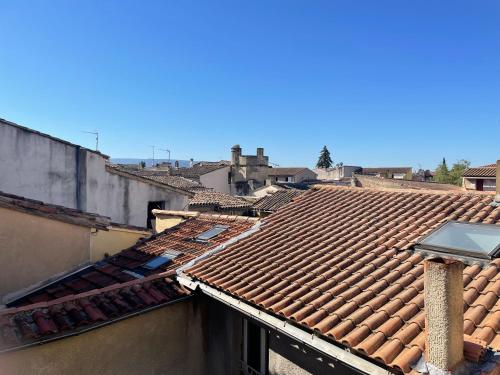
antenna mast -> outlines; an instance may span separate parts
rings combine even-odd
[[[91,134],[95,135],[96,139],[96,145],[95,150],[98,151],[99,139],[99,134],[98,130],[93,131],[95,132],[87,131],[83,131],[84,133]]]

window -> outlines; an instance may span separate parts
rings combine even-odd
[[[196,237],[196,240],[201,241],[207,241],[212,238],[227,230],[230,227],[223,225],[216,225],[211,229],[202,233]]]
[[[433,253],[448,255],[455,255],[465,257],[470,257],[484,259],[491,259],[498,256],[500,252],[500,227],[492,224],[469,223],[450,221],[437,228],[421,239],[415,246],[419,249],[428,250]]]
[[[152,212],[153,209],[158,209],[162,210],[165,209],[165,201],[150,201],[149,203],[148,201],[147,212],[147,228],[152,229],[153,223],[154,223],[155,217]]]
[[[243,374],[248,375],[266,375],[268,372],[268,337],[267,330],[263,328],[251,321],[243,318],[243,353],[242,366]]]

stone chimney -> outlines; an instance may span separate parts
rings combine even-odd
[[[234,165],[239,165],[239,159],[241,155],[241,151],[242,151],[241,147],[237,144],[238,145],[234,145],[231,149],[231,164]]]
[[[496,190],[495,203],[499,205],[500,205],[500,160],[497,160],[496,167]]]
[[[257,148],[257,157],[258,157],[262,158],[264,155],[264,148]]]
[[[425,357],[428,364],[446,373],[451,373],[458,368],[464,359],[463,300],[463,263],[454,259],[433,258],[424,261],[424,291],[425,313]]]

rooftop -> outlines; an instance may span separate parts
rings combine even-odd
[[[339,187],[318,187],[303,194],[284,209],[268,217],[259,231],[185,271],[190,276],[283,319],[288,320],[308,331],[349,348],[353,352],[407,373],[411,372],[411,364],[420,358],[424,349],[424,304],[423,257],[411,248],[416,241],[444,222],[454,220],[461,222],[484,223],[500,225],[500,207],[492,207],[492,196],[450,192],[392,191]],[[494,259],[482,267],[477,264],[467,266],[463,271],[464,291],[464,333],[494,350],[500,350],[500,259]]]
[[[469,168],[464,171],[463,177],[495,177],[496,175],[496,164],[490,164],[484,166]]]
[[[305,191],[294,189],[282,189],[284,190],[279,190],[274,193],[265,196],[254,203],[253,208],[258,211],[272,212],[276,211],[290,202],[295,198],[302,194]]]
[[[223,215],[200,214],[199,216],[189,218],[176,226],[142,241],[132,247],[113,256],[47,283],[42,287],[11,301],[6,309],[0,311],[0,351],[12,349],[26,344],[53,339],[63,334],[72,333],[97,327],[101,324],[123,318],[141,311],[159,307],[185,297],[190,294],[173,280],[175,269],[195,258],[215,248],[248,230],[258,221],[257,219]],[[222,232],[214,236],[206,233],[216,227],[223,227]],[[203,240],[196,240],[202,234],[206,235]]]
[[[53,204],[49,204],[39,201],[5,193],[0,191],[0,207],[11,209],[22,212],[76,225],[102,229],[106,229],[110,224],[110,219],[111,218],[92,213],[84,212],[79,210]]]
[[[273,168],[269,168],[269,173],[268,171],[269,176],[279,176],[290,175],[294,175],[304,170],[305,170],[309,169],[306,167],[271,167]]]
[[[245,208],[250,208],[252,205],[252,203],[242,198],[218,192],[212,191],[200,191],[195,193],[195,195],[189,202],[190,207],[193,209],[200,206],[213,206],[215,210],[227,210]]]
[[[224,168],[229,166],[229,162],[225,161],[221,161],[219,162],[200,162],[195,164],[191,167],[187,168],[171,168],[170,171],[171,175],[177,176],[181,176],[186,178],[198,180],[203,175],[214,171],[219,169]]]
[[[368,173],[366,174],[375,173],[388,173],[386,172],[395,173],[406,173],[410,171],[411,172],[412,171],[412,167],[363,167],[362,169],[362,173]]]
[[[193,180],[180,176],[176,176],[170,175],[170,172],[168,171],[140,170],[142,171],[138,171],[130,172],[142,177],[156,181],[167,185],[186,190],[193,191],[199,190],[204,188],[199,181]]]

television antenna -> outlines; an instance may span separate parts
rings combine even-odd
[[[96,143],[96,145],[95,150],[98,151],[99,138],[99,134],[98,130],[93,131],[95,132],[87,131],[83,131],[84,133],[91,134],[95,135]]]
[[[153,148],[152,149],[152,165],[154,168],[155,162],[155,145],[150,145],[149,147]]]
[[[169,149],[159,149],[160,151],[164,151],[168,153],[168,162],[170,165],[170,153],[171,153]]]

